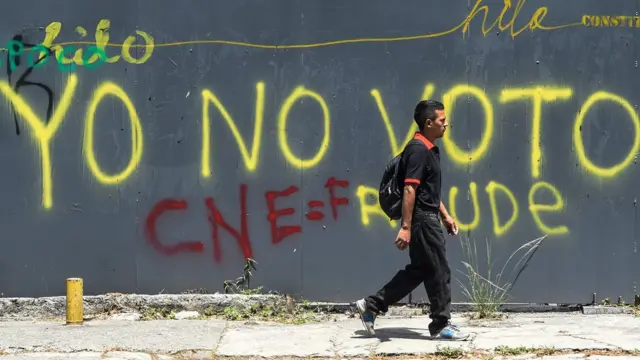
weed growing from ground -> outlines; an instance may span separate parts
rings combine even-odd
[[[221,317],[230,321],[240,321],[247,320],[276,322],[290,324],[302,324],[319,321],[323,317],[311,310],[307,309],[303,306],[294,306],[293,308],[276,304],[273,304],[255,304],[251,306],[230,306],[217,310],[212,307],[205,310],[204,315],[207,316]]]
[[[297,324],[302,324],[319,320],[322,316],[309,309],[308,302],[302,301],[297,307],[292,297],[286,295],[286,304],[275,301],[271,304],[255,304],[251,306],[234,305],[218,310],[211,307],[205,310],[204,316],[213,316],[220,317],[232,321],[250,320],[265,321],[274,321],[282,323]],[[242,275],[234,280],[230,280],[224,281],[224,289],[226,294],[256,295],[264,293],[262,286],[251,288],[251,278],[257,269],[255,260],[248,258],[243,269]]]
[[[541,348],[519,346],[519,347],[499,346],[495,348],[495,353],[499,355],[506,356],[517,356],[527,354],[536,354],[536,356],[549,356],[557,353],[558,351],[553,347],[539,347]]]
[[[476,318],[484,319],[491,318],[500,318],[498,311],[500,306],[510,299],[509,291],[513,288],[521,274],[527,266],[529,262],[547,236],[545,236],[535,239],[524,244],[511,254],[500,271],[494,275],[493,270],[493,264],[491,260],[491,245],[486,239],[487,266],[487,276],[480,275],[478,252],[475,241],[471,241],[468,237],[461,239],[462,250],[468,261],[461,261],[467,273],[460,271],[468,280],[468,286],[464,285],[461,281],[457,280],[462,288],[462,292],[473,305]],[[510,274],[515,275],[513,281],[509,282],[503,282],[503,277],[508,264],[520,251],[526,251],[513,268]]]
[[[617,307],[621,308],[630,309],[631,314],[635,316],[640,317],[640,295],[636,294],[634,297],[634,303],[626,303],[622,297],[619,297],[616,303],[612,303],[611,299],[608,297],[606,297],[598,303],[594,303],[593,305],[598,304],[602,306]]]
[[[175,319],[176,313],[173,309],[165,308],[158,308],[150,307],[146,308],[142,311],[140,320],[156,320],[171,319]]]
[[[251,289],[250,284],[251,277],[253,276],[253,271],[257,270],[256,266],[257,262],[250,258],[248,258],[243,269],[243,274],[239,277],[232,281],[231,280],[227,280],[223,282],[225,293],[228,294],[241,294],[245,295],[262,294],[262,286],[255,289]]]
[[[555,347],[551,346],[552,347],[544,347],[536,349],[535,352],[536,356],[541,357],[555,355],[553,354],[557,353],[557,349]]]
[[[499,346],[495,348],[495,353],[499,355],[508,356],[516,356],[525,354],[529,353],[533,350],[532,349],[527,347],[522,346],[516,347],[503,346]]]
[[[438,346],[435,353],[436,356],[443,358],[451,359],[455,359],[463,357],[465,353],[464,350],[458,347],[440,346]]]

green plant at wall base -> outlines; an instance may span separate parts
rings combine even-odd
[[[462,261],[466,272],[459,271],[468,279],[468,286],[464,285],[461,281],[456,279],[460,285],[463,293],[472,304],[478,318],[490,318],[497,317],[500,306],[511,298],[509,293],[528,264],[539,248],[542,243],[547,237],[546,235],[524,244],[511,254],[498,274],[493,274],[493,265],[491,259],[491,246],[488,240],[486,240],[487,263],[487,272],[486,276],[480,275],[480,265],[478,257],[478,251],[475,241],[472,241],[467,237],[461,239],[462,250],[468,261]],[[522,251],[526,251],[513,268],[511,272],[514,277],[513,281],[503,283],[503,278],[507,266],[516,255]]]
[[[538,348],[535,352],[536,356],[543,357],[550,356],[554,354],[558,351],[555,347],[551,346],[544,346],[546,347]]]
[[[523,346],[513,347],[501,345],[495,348],[495,353],[500,355],[507,356],[517,356],[525,354],[532,352],[532,348],[525,347]]]
[[[304,309],[300,307],[290,309],[280,306],[273,304],[254,304],[251,306],[229,306],[217,311],[212,306],[205,311],[204,316],[218,316],[230,321],[237,321],[254,320],[292,324],[303,324],[318,321],[320,318],[312,311]]]
[[[439,344],[436,348],[436,352],[435,355],[444,358],[448,359],[452,359],[461,358],[464,354],[464,350],[458,347],[440,346]]]
[[[176,313],[174,310],[167,308],[160,308],[151,307],[144,309],[141,314],[141,320],[156,320],[171,319],[175,319]]]
[[[250,280],[253,275],[253,271],[257,270],[256,266],[257,262],[250,258],[248,258],[243,269],[243,274],[239,277],[234,280],[228,280],[224,281],[224,289],[226,294],[236,294],[251,295],[258,294],[262,293],[262,286],[255,289],[250,289]]]

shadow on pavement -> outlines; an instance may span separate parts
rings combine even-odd
[[[381,341],[389,341],[393,338],[411,339],[422,340],[432,340],[432,336],[428,335],[428,330],[422,329],[400,328],[380,328],[375,330],[376,336],[370,336],[366,331],[362,330],[358,330],[354,332],[357,336],[352,336],[352,338],[369,338],[373,337],[377,338]],[[426,330],[427,334],[424,334]]]

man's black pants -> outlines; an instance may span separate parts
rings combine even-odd
[[[446,256],[446,252],[444,234],[438,214],[416,211],[413,216],[409,249],[410,262],[404,269],[399,271],[387,284],[374,295],[367,297],[366,301],[368,309],[378,314],[387,312],[389,306],[401,300],[423,282],[430,302],[430,317],[433,321],[429,325],[430,332],[434,335],[447,325],[450,318],[451,298],[451,272]]]

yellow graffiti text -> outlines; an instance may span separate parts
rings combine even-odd
[[[391,227],[394,228],[397,226],[397,221],[388,219],[387,215],[383,212],[378,203],[378,199],[379,193],[377,189],[363,185],[359,185],[356,190],[356,194],[359,200],[360,208],[361,221],[364,226],[369,226],[371,222],[371,216],[373,215],[380,216],[388,220]],[[376,200],[373,202],[368,200],[366,199],[371,199]]]
[[[492,180],[485,188],[488,196],[492,215],[492,221],[494,234],[499,237],[505,234],[515,223],[519,215],[519,210],[518,203],[513,192],[504,185]],[[510,217],[502,224],[500,224],[500,220],[496,198],[496,193],[499,192],[506,196],[511,204],[512,212]]]
[[[396,136],[396,132],[391,122],[380,93],[379,89],[372,89],[370,92],[375,101],[385,126],[389,139],[391,150],[394,156],[398,155],[412,138],[414,134],[418,129],[417,125],[412,119],[410,123],[412,123],[401,144],[399,144]],[[433,95],[435,87],[433,84],[427,84],[419,101],[425,99],[429,99]]]
[[[588,15],[586,14],[582,16],[582,20],[581,24],[587,27],[594,27],[598,28],[603,27],[631,27],[640,28],[640,16],[616,15]]]
[[[449,211],[451,216],[455,218],[457,223],[460,230],[465,231],[470,231],[475,229],[479,226],[480,222],[480,212],[477,191],[477,186],[475,182],[471,182],[469,186],[469,194],[471,199],[473,210],[474,215],[472,221],[468,223],[464,223],[460,221],[456,211],[456,198],[459,190],[456,186],[450,188],[449,195]]]
[[[573,138],[579,163],[590,173],[603,178],[617,176],[634,161],[635,154],[640,151],[640,117],[628,100],[616,94],[604,91],[597,91],[586,99],[577,113],[573,128]],[[468,84],[453,85],[443,95],[443,100],[451,128],[446,131],[442,139],[442,143],[447,157],[460,166],[468,167],[478,163],[489,155],[493,141],[496,124],[494,107],[490,97],[481,88]],[[618,105],[627,112],[631,120],[635,137],[632,145],[622,161],[608,167],[594,164],[587,156],[582,136],[582,128],[589,110],[599,102],[609,102]],[[543,122],[543,106],[569,100],[574,96],[573,88],[560,86],[535,86],[524,88],[508,88],[501,91],[498,99],[501,104],[526,100],[531,102],[532,118],[530,141],[531,159],[529,168],[533,179],[540,179],[544,165],[544,149],[542,136]],[[468,143],[463,147],[457,144],[453,139],[456,127],[456,104],[464,98],[466,103],[472,98],[477,99],[484,112],[484,128],[480,133],[480,139],[476,146]],[[376,104],[389,139],[390,148],[394,155],[399,154],[418,128],[413,122],[401,142],[397,136],[380,91],[374,88],[370,93]],[[428,82],[422,95],[422,99],[430,98],[434,94],[435,84]]]
[[[106,53],[106,47],[114,45],[109,43],[110,35],[109,37],[110,19],[103,19],[98,22],[94,34],[95,42],[82,41],[58,43],[53,43],[59,35],[62,29],[62,22],[51,22],[45,29],[45,38],[41,44],[46,47],[52,49],[60,63],[65,65],[72,64],[84,66],[94,63],[99,60],[102,62],[113,63],[118,62],[121,56],[126,61],[133,64],[141,64],[146,62],[152,55],[155,47],[155,42],[152,36],[143,31],[136,30],[136,34],[140,36],[144,41],[143,45],[134,44],[136,40],[136,36],[128,36],[121,45],[121,55],[115,55],[104,59],[100,59],[100,54],[95,52],[86,60],[84,54],[84,49],[80,49],[76,50],[73,57],[69,58],[64,56],[65,50],[64,46],[77,44],[94,45],[100,50]],[[138,59],[131,56],[131,47],[145,47],[144,55]],[[87,30],[79,25],[75,30],[78,35],[82,38],[87,37]],[[39,57],[46,56],[42,50]]]
[[[506,234],[516,223],[520,215],[519,210],[519,203],[514,193],[505,185],[494,181],[490,181],[485,188],[490,206],[493,232],[496,237],[500,237]],[[549,183],[543,181],[539,181],[532,185],[528,197],[528,206],[533,220],[540,231],[549,235],[562,235],[570,232],[566,226],[550,227],[541,221],[540,213],[547,212],[558,212],[564,209],[564,203],[559,191]],[[458,206],[456,199],[459,191],[457,187],[454,186],[449,189],[449,209],[451,216],[456,220],[461,231],[472,231],[480,227],[482,221],[481,210],[477,193],[477,186],[475,182],[469,183],[469,197],[472,204],[474,215],[472,220],[467,223],[460,221],[459,215],[457,210]],[[535,194],[544,189],[549,190],[555,201],[553,204],[540,204],[535,202]],[[498,203],[504,204],[507,200],[511,208],[508,217],[504,209],[499,207]],[[371,193],[377,193],[374,188]],[[363,224],[365,219],[363,216]],[[368,217],[366,220],[368,225]]]
[[[503,90],[500,96],[500,101],[504,103],[517,100],[524,100],[530,97],[533,103],[531,142],[531,170],[532,176],[535,180],[540,177],[541,170],[542,152],[541,128],[542,120],[542,106],[543,102],[550,102],[560,100],[566,100],[571,98],[573,92],[571,88],[539,87],[533,88],[509,89]]]
[[[451,130],[446,131],[442,139],[445,150],[450,158],[456,163],[461,164],[469,165],[482,159],[488,152],[494,129],[494,112],[492,103],[483,90],[477,87],[466,84],[454,86],[443,97],[443,101],[449,115],[448,118],[450,123],[454,124],[452,113],[453,113],[454,105],[457,98],[465,94],[472,95],[479,100],[484,110],[485,120],[485,127],[479,144],[475,150],[471,151],[466,151],[457,146],[451,137]]]
[[[578,160],[583,167],[588,171],[600,177],[607,178],[614,177],[630,165],[634,160],[635,155],[640,149],[640,119],[633,106],[625,99],[615,94],[603,91],[598,91],[590,96],[583,104],[578,113],[574,124],[573,133],[573,139]],[[634,135],[634,139],[633,144],[626,157],[619,163],[606,168],[594,164],[587,156],[582,136],[582,129],[586,115],[595,104],[601,101],[609,101],[617,104],[627,112],[633,123]]]
[[[320,94],[302,86],[298,86],[284,101],[278,113],[277,126],[277,140],[281,151],[288,163],[298,169],[306,169],[316,167],[325,156],[329,148],[331,135],[331,126],[329,106]],[[229,127],[243,158],[246,169],[250,172],[254,172],[259,164],[264,119],[265,85],[262,81],[256,84],[256,98],[253,140],[250,150],[240,133],[237,124],[219,99],[210,89],[202,90],[202,137],[201,160],[201,175],[205,178],[211,177],[211,125],[210,104],[214,105]],[[315,101],[320,107],[322,114],[323,133],[321,143],[315,154],[308,158],[302,158],[295,154],[289,144],[287,128],[290,113],[296,104],[303,102],[306,97]]]
[[[144,63],[152,56],[154,47],[153,45],[149,46],[145,46],[145,54],[139,59],[134,58],[131,54],[131,50],[130,49],[132,45],[136,40],[136,36],[128,36],[125,40],[122,49],[121,53],[123,58],[128,62],[134,64],[140,64]],[[135,30],[136,34],[141,37],[144,41],[146,45],[153,44],[154,40],[150,35],[143,31]]]
[[[14,92],[10,84],[5,81],[0,81],[0,90],[3,94],[12,104],[18,114],[20,114],[32,130],[32,135],[38,142],[41,153],[42,177],[42,206],[46,209],[50,209],[53,203],[52,194],[52,166],[50,150],[50,143],[60,126],[68,110],[76,88],[78,80],[76,74],[71,74],[68,78],[65,88],[59,102],[58,106],[47,123],[38,118],[32,108],[21,96]]]
[[[258,165],[262,135],[264,115],[264,108],[265,86],[263,82],[256,83],[256,92],[255,115],[252,146],[250,153],[246,143],[239,131],[236,123],[227,110],[215,94],[209,89],[202,90],[202,138],[201,161],[201,175],[206,178],[211,177],[211,120],[209,111],[211,102],[216,107],[229,127],[236,142],[243,158],[246,169],[251,172],[255,171]]]
[[[328,149],[330,141],[330,111],[325,101],[321,95],[302,86],[299,86],[286,98],[280,110],[277,126],[278,134],[278,140],[280,148],[283,153],[286,160],[295,167],[301,169],[305,169],[314,167],[320,163]],[[309,159],[303,159],[294,154],[289,145],[287,137],[287,123],[289,113],[299,99],[308,97],[314,100],[320,105],[323,116],[323,134],[321,144],[315,155]]]
[[[517,219],[519,212],[517,200],[514,195],[506,186],[492,180],[485,188],[488,197],[492,215],[493,231],[496,236],[501,236],[511,228]],[[472,231],[480,226],[481,212],[477,192],[477,183],[471,182],[469,186],[469,197],[472,204],[474,216],[472,222],[465,223],[461,221],[457,212],[457,205],[456,198],[459,192],[458,188],[454,186],[450,188],[449,195],[449,200],[448,204],[450,209],[450,213],[458,224],[461,231]],[[504,223],[500,224],[500,217],[496,197],[497,192],[504,194],[511,204],[512,210],[510,217]]]
[[[518,0],[512,13],[510,21],[505,24],[503,22],[505,16],[512,6],[512,0],[504,0],[504,4],[500,13],[492,24],[488,28],[486,24],[489,11],[489,5],[482,5],[483,0],[478,0],[462,24],[462,34],[468,33],[470,24],[474,18],[483,11],[482,31],[485,36],[494,30],[497,24],[499,31],[510,30],[511,37],[514,38],[526,30],[533,31],[537,29],[548,30],[558,29],[566,27],[574,26],[581,23],[574,23],[557,26],[548,26],[542,25],[542,21],[546,16],[548,12],[548,7],[540,7],[535,10],[528,22],[519,29],[516,30],[515,23],[521,11],[527,0]]]
[[[528,197],[529,209],[534,221],[539,229],[544,233],[551,235],[560,235],[567,234],[570,230],[565,226],[563,225],[551,228],[544,223],[540,217],[540,212],[556,212],[564,210],[564,201],[558,189],[549,183],[543,181],[539,181],[532,186],[529,192]],[[547,190],[552,194],[555,199],[555,203],[550,205],[548,204],[537,204],[535,201],[535,196],[538,191],[545,189]]]
[[[134,105],[124,90],[114,83],[110,82],[103,82],[94,92],[89,104],[86,117],[83,146],[83,151],[89,168],[91,172],[100,183],[107,185],[117,184],[126,180],[136,169],[142,159],[143,151],[143,132],[141,123]],[[112,175],[106,174],[100,167],[97,161],[94,148],[94,138],[95,114],[97,109],[104,97],[110,95],[115,96],[124,104],[127,109],[131,126],[131,149],[132,153],[128,165],[119,173]]]

